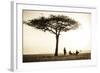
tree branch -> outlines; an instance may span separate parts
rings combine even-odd
[[[58,32],[58,35],[60,35],[61,29],[61,27]]]
[[[55,34],[57,33],[52,30],[48,28],[45,30],[47,30],[53,33],[54,34]]]

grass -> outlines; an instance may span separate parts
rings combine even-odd
[[[65,56],[61,54],[59,56],[55,56],[52,54],[42,54],[28,55],[23,55],[23,61],[24,63],[29,62],[36,62],[49,61],[62,61],[66,60],[64,61],[71,60],[82,60],[91,59],[91,53],[81,53],[78,55],[67,55]]]

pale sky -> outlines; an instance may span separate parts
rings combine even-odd
[[[74,51],[77,50],[81,50],[86,51],[91,50],[91,46],[90,44],[91,40],[90,36],[91,30],[90,32],[91,22],[91,14],[87,13],[73,13],[69,12],[71,13],[65,12],[57,12],[41,11],[36,11],[28,10],[24,10],[23,13],[23,21],[25,21],[29,20],[43,16],[47,17],[52,14],[53,15],[63,15],[68,16],[73,19],[79,22],[80,24],[79,28],[78,28],[75,30],[71,30],[67,32],[62,32],[59,39],[59,48],[58,52],[61,53],[63,53],[64,46],[68,52],[70,50]],[[54,54],[55,50],[56,42],[55,35],[47,31],[48,32],[44,32],[40,30],[36,29],[33,27],[31,27],[27,25],[23,24],[23,54]]]

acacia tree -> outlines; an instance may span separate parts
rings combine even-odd
[[[71,18],[67,16],[61,15],[51,15],[48,17],[42,17],[44,16],[34,19],[27,21],[29,22],[24,22],[30,26],[34,27],[41,30],[45,32],[46,31],[48,31],[54,34],[56,38],[56,45],[55,52],[55,56],[58,56],[58,49],[59,37],[61,33],[62,32],[66,32],[72,29],[74,29],[78,28],[79,25],[78,22]]]

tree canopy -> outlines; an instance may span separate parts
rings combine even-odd
[[[65,32],[71,29],[76,29],[78,26],[78,22],[71,18],[67,16],[61,15],[50,15],[50,17],[46,17],[48,18],[41,16],[43,17],[41,17],[34,19],[30,20],[27,22],[26,22],[28,25],[36,28],[44,31],[44,32],[47,31],[48,31],[54,34],[60,33],[62,30],[62,32],[65,31]]]

